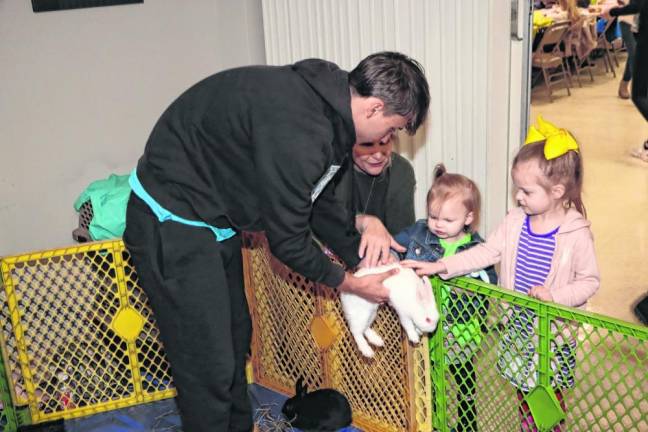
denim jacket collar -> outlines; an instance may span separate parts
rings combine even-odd
[[[461,250],[472,247],[477,244],[484,242],[478,232],[472,233],[470,242],[469,242],[464,245],[460,247]],[[428,229],[426,233],[425,240],[424,240],[426,245],[440,245],[440,241],[439,237],[434,234]]]

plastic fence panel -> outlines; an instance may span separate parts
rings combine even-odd
[[[434,278],[434,291],[443,309],[440,332],[436,332],[430,343],[435,405],[435,426],[440,430],[477,428],[481,431],[533,431],[538,424],[541,430],[584,431],[648,431],[648,357],[648,329],[602,316],[537,300],[466,278],[444,281]]]
[[[262,235],[245,233],[244,264],[247,294],[254,325],[252,357],[255,382],[288,395],[294,394],[293,382],[302,375],[310,388],[333,387],[345,394],[353,409],[355,426],[368,431],[405,431],[428,432],[431,428],[431,407],[429,365],[426,341],[415,348],[405,341],[397,316],[390,308],[382,307],[372,328],[384,338],[385,346],[377,349],[374,359],[367,360],[359,353],[345,323],[337,294],[334,290],[309,281],[277,261],[270,253],[265,239]],[[317,339],[313,326],[319,322],[329,330],[322,332],[330,337],[325,347]]]
[[[28,405],[34,423],[61,418],[70,418],[133,405],[174,396],[169,369],[153,317],[122,241],[112,241],[3,258],[0,262],[4,286],[0,296],[0,309],[3,325],[1,339],[8,363],[10,386],[15,405]]]

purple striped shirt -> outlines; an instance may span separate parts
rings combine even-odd
[[[537,286],[543,286],[549,273],[556,242],[555,238],[558,228],[546,234],[537,234],[532,232],[529,223],[529,217],[527,216],[523,225],[519,239],[515,270],[515,290],[527,294],[532,287]]]

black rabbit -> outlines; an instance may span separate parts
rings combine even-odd
[[[286,400],[282,409],[283,414],[293,427],[310,432],[333,432],[350,425],[352,421],[352,412],[349,402],[343,394],[333,389],[320,389],[307,394],[307,386],[303,384],[303,376],[297,380],[295,387],[295,396]]]

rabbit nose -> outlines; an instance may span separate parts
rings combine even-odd
[[[426,322],[431,324],[432,322],[432,321],[429,317],[425,319]]]

